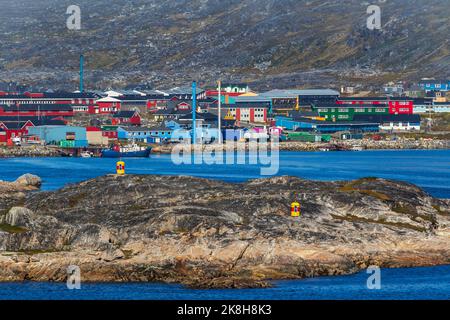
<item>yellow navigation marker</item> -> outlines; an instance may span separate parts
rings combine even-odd
[[[300,203],[296,202],[293,202],[291,205],[291,216],[294,217],[300,217],[301,215],[301,207]]]
[[[118,161],[116,165],[117,176],[118,175],[125,175],[125,163],[122,161]]]

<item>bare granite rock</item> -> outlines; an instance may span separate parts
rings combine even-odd
[[[383,267],[429,266],[450,263],[450,201],[434,198],[416,186],[405,183],[374,178],[337,182],[319,182],[290,177],[276,177],[237,184],[187,177],[148,176],[130,175],[120,177],[109,175],[66,187],[54,192],[30,193],[19,205],[8,203],[12,208],[5,211],[0,230],[0,280],[5,281],[64,281],[67,277],[66,270],[69,265],[80,265],[83,281],[160,281],[181,283],[194,287],[266,287],[268,279],[292,279],[315,276],[350,274],[372,265]],[[302,206],[302,218],[290,217],[290,203],[298,199]]]
[[[41,185],[42,183],[41,178],[35,175],[30,174],[26,174],[24,175],[23,175],[16,180],[15,183],[21,185],[25,187],[30,187],[38,189]]]

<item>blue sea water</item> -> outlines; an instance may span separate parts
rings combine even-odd
[[[382,271],[382,290],[367,290],[366,282],[369,275],[364,272],[348,276],[326,277],[294,281],[284,281],[274,282],[274,287],[269,289],[219,290],[190,290],[178,285],[156,284],[93,284],[83,283],[81,290],[68,290],[64,284],[50,283],[0,283],[0,299],[140,299],[163,300],[230,300],[243,300],[247,299],[264,300],[296,299],[300,300],[325,299],[404,299],[408,300],[423,299],[433,299],[446,300],[450,299],[450,265],[441,267],[402,269],[386,269]],[[412,151],[373,151],[332,153],[280,152],[280,169],[277,175],[289,175],[316,180],[348,180],[371,176],[400,180],[417,184],[435,197],[450,198],[450,150],[417,150]],[[88,159],[74,158],[15,158],[1,160],[0,180],[12,181],[24,173],[35,174],[43,178],[43,190],[55,190],[66,185],[114,172],[116,160],[92,158]],[[169,155],[156,155],[148,159],[126,159],[127,173],[141,174],[186,175],[222,180],[230,182],[240,182],[255,178],[261,178],[259,165],[174,165]]]
[[[450,300],[450,266],[441,266],[437,267],[402,269],[381,269],[381,290],[370,290],[367,286],[367,280],[370,275],[365,272],[347,276],[325,277],[291,281],[277,281],[273,283],[273,288],[263,289],[243,289],[193,290],[184,288],[179,285],[172,285],[156,283],[147,284],[137,283],[114,284],[108,283],[82,283],[80,290],[68,290],[66,284],[60,283],[8,283],[0,284],[0,300],[142,300],[331,300],[418,300],[422,299],[443,300]]]
[[[352,152],[280,152],[280,167],[278,175],[289,175],[316,180],[347,180],[373,176],[410,182],[422,187],[434,196],[444,198],[450,198],[450,150],[414,150],[410,151],[374,151]],[[106,174],[115,172],[116,159],[86,158],[14,158],[1,160],[0,180],[14,180],[25,172],[39,175],[43,180],[43,190],[49,190],[58,189],[69,183],[74,183]],[[232,182],[240,182],[250,179],[261,177],[261,165],[174,165],[169,155],[154,155],[148,159],[126,159],[127,173],[141,174],[186,175],[222,180]]]

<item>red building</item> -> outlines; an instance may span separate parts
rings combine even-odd
[[[413,99],[409,98],[391,98],[389,102],[389,113],[392,114],[413,114],[414,108],[414,103]]]
[[[7,138],[7,134],[5,130],[2,128],[0,128],[0,144],[6,144],[8,140]]]
[[[339,97],[336,103],[339,104],[352,105],[356,104],[367,105],[387,105],[389,100],[388,97]]]
[[[10,105],[21,104],[61,104],[84,105],[93,105],[98,97],[94,94],[88,93],[71,93],[67,92],[51,93],[34,93],[26,92],[22,94],[12,93],[6,93],[2,92],[0,95],[0,104]]]
[[[404,97],[339,97],[336,103],[339,105],[383,105],[389,107],[389,113],[394,115],[397,114],[413,114],[414,103],[412,98]]]
[[[27,134],[28,134],[28,127],[34,126],[32,122],[30,121],[26,121],[24,122],[0,122],[0,129],[1,129],[5,132],[6,140],[9,140],[16,137],[21,137]]]
[[[151,99],[147,101],[147,109],[151,112],[155,112],[159,110],[161,110],[167,107],[167,99]]]
[[[118,138],[118,134],[117,130],[107,129],[102,129],[102,136],[107,138],[111,140],[117,140]]]
[[[121,101],[118,99],[111,97],[106,97],[96,101],[95,105],[89,106],[89,108],[88,112],[91,114],[113,114],[121,110]]]
[[[270,103],[252,102],[240,102],[233,105],[224,105],[226,119],[232,118],[237,121],[252,123],[266,123],[268,120],[268,111],[270,108]]]
[[[141,125],[141,117],[137,111],[120,111],[114,115],[112,120],[112,124],[115,125],[125,124],[128,125],[133,125],[137,126]]]
[[[16,137],[21,137],[28,134],[28,128],[37,126],[46,125],[66,125],[65,121],[60,119],[55,118],[41,117],[25,117],[21,120],[14,117],[6,117],[2,116],[0,119],[0,127],[5,133],[7,140]]]

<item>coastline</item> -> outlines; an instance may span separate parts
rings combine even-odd
[[[187,177],[131,176],[119,177],[109,175],[66,187],[54,192],[40,192],[26,195],[19,185],[10,192],[3,192],[0,203],[4,204],[2,219],[15,228],[0,234],[0,246],[3,252],[0,256],[0,281],[64,281],[67,277],[65,270],[69,264],[80,265],[85,282],[154,282],[179,283],[192,288],[231,288],[268,287],[270,280],[299,279],[317,276],[353,274],[371,265],[390,268],[443,265],[450,264],[450,200],[435,199],[411,184],[372,178],[343,182],[316,182],[288,177],[252,180],[245,184],[233,184]],[[302,200],[302,218],[289,217],[289,206],[297,190],[305,190]]]
[[[330,151],[349,151],[372,150],[450,150],[450,140],[411,140],[389,141],[355,140],[348,140],[331,143],[287,142],[279,143],[279,151],[308,152],[316,152],[331,149]],[[34,146],[10,147],[0,147],[0,158],[23,158],[62,157],[69,157],[69,151],[62,148],[49,146]],[[152,154],[170,154],[176,145],[158,146],[154,145],[152,150]],[[222,149],[216,145],[202,145],[201,147],[197,147],[196,151],[213,150],[221,150],[225,151],[229,149],[225,144]],[[249,150],[249,143],[241,143],[230,148],[235,151],[240,150]],[[270,151],[271,146],[269,142],[268,147]]]

